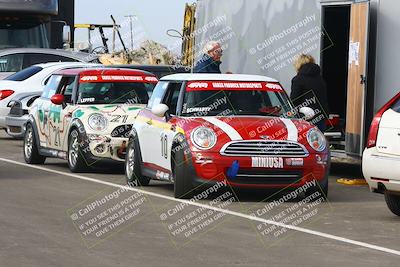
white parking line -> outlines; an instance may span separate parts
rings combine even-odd
[[[370,249],[400,256],[400,251],[387,248],[371,244],[350,239],[317,231],[295,226],[285,224],[238,212],[219,208],[199,203],[192,202],[188,200],[182,200],[160,194],[126,186],[103,181],[88,177],[71,173],[68,173],[47,168],[35,165],[31,165],[8,159],[0,158],[0,161],[27,167],[52,173],[72,177],[78,179],[119,188],[127,189],[136,192],[168,200],[182,203],[211,210],[246,219],[277,226],[288,229],[308,234],[333,240]]]

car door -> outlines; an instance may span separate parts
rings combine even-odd
[[[178,111],[178,104],[182,88],[182,82],[170,82],[166,85],[166,90],[163,96],[160,100],[153,103],[153,106],[160,103],[166,104],[169,108],[169,110],[166,116],[162,118],[156,117],[153,113],[146,122],[146,126],[143,130],[143,134],[147,140],[146,148],[141,151],[146,151],[143,155],[143,161],[160,170],[171,171],[171,148],[173,139],[176,133],[169,122],[170,119],[177,115]]]
[[[394,105],[383,114],[380,122],[378,135],[377,140],[377,150],[381,153],[393,155],[400,156],[400,98],[395,101]]]
[[[77,81],[77,76],[63,76],[61,80],[56,93],[64,96],[64,103],[61,105],[56,105],[52,104],[50,107],[49,116],[49,121],[52,127],[52,135],[53,139],[51,143],[50,147],[57,150],[62,150],[68,140],[68,131],[71,119],[71,116],[74,105],[73,93],[75,89]]]
[[[50,100],[52,96],[56,93],[61,81],[62,77],[61,75],[52,75],[44,88],[43,92],[40,98],[35,101],[36,109],[35,119],[38,130],[40,145],[47,148],[52,147],[53,137],[53,128],[49,120],[50,112],[51,108],[53,105]]]

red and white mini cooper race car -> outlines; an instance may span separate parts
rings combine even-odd
[[[316,189],[322,189],[326,197],[328,189],[328,176],[330,163],[329,150],[325,137],[315,126],[300,118],[299,113],[291,104],[286,93],[277,81],[265,76],[209,74],[178,74],[163,77],[157,85],[146,109],[141,110],[134,123],[128,144],[126,162],[126,174],[128,183],[135,186],[148,184],[151,179],[174,182],[175,197],[182,198],[191,197],[195,188],[203,184],[210,185],[223,181],[233,187],[284,188],[297,188],[315,180]],[[310,116],[310,110],[303,108],[302,112]]]

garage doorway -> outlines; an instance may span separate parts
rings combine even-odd
[[[329,129],[327,134],[331,142],[335,149],[345,150],[345,138],[347,98],[348,78],[349,39],[350,35],[350,21],[351,5],[335,5],[331,6],[322,6],[322,25],[323,35],[321,49],[321,65],[323,77],[327,85],[330,114],[334,116],[337,120],[332,120],[333,124],[329,126]]]
[[[331,117],[333,120],[327,135],[330,140],[334,150],[344,150],[348,155],[361,156],[363,148],[364,138],[363,130],[364,126],[366,76],[367,66],[369,11],[369,2],[361,2],[359,3],[325,5],[322,6],[322,29],[324,34],[321,40],[321,62],[322,74],[327,84],[328,90],[328,98]]]

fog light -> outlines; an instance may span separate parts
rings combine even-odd
[[[104,145],[102,144],[98,145],[97,145],[94,150],[99,154],[104,154],[106,151],[106,149]]]

